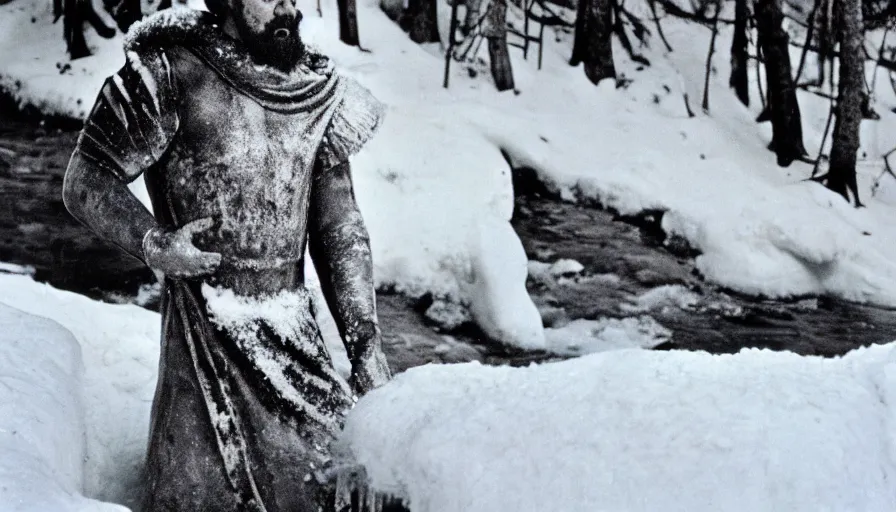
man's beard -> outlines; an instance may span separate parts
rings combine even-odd
[[[296,18],[281,16],[275,18],[269,22],[261,33],[253,32],[242,15],[237,15],[234,19],[237,31],[250,54],[257,63],[272,66],[283,71],[289,71],[295,68],[305,52],[305,47],[299,34],[298,25],[302,14],[298,14]]]

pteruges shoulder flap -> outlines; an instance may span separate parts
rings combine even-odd
[[[179,125],[177,110],[177,85],[170,63],[163,49],[154,49],[146,52],[126,51],[126,62],[119,71],[106,79],[91,112],[86,121],[75,151],[99,167],[113,173],[119,178],[127,182],[133,181],[147,168],[159,160],[165,152]]]
[[[339,93],[341,97],[324,135],[318,154],[318,158],[324,170],[328,169],[347,161],[349,157],[358,152],[375,134],[382,124],[387,107],[368,90],[354,79],[339,75]]]

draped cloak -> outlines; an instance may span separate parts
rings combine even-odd
[[[314,306],[303,284],[303,261],[314,172],[326,172],[360,149],[380,124],[384,107],[359,84],[335,72],[326,58],[309,50],[295,71],[287,73],[253,63],[243,47],[224,33],[207,12],[169,8],[134,26],[125,42],[126,64],[104,84],[74,151],[99,168],[128,183],[143,174],[158,224],[174,229],[199,218],[212,217],[215,226],[193,238],[199,249],[222,253],[222,265],[213,275],[200,279],[164,279],[162,302],[162,345],[159,380],[153,404],[148,451],[146,511],[328,511],[334,508],[333,492],[316,477],[329,461],[328,447],[353,401],[351,390],[335,371],[314,318]]]

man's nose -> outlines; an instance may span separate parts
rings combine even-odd
[[[289,16],[290,18],[294,18],[298,21],[301,15],[298,12],[295,5],[292,0],[280,0],[277,5],[275,9],[275,15],[280,16]]]

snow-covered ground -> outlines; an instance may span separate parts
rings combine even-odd
[[[473,363],[458,365],[429,365],[408,370],[391,383],[361,399],[350,416],[342,439],[376,487],[402,497],[414,512],[593,512],[597,511],[656,512],[856,511],[881,512],[896,510],[895,402],[896,396],[896,344],[853,351],[843,358],[827,359],[756,350],[721,356],[693,352],[615,351],[526,368],[491,367]]]
[[[86,451],[84,406],[82,394],[83,368],[78,340],[59,324],[45,318],[34,316],[0,303],[0,323],[3,333],[0,337],[0,510],[23,512],[109,512],[127,510],[122,507],[86,499],[82,494],[84,475],[82,467]]]

